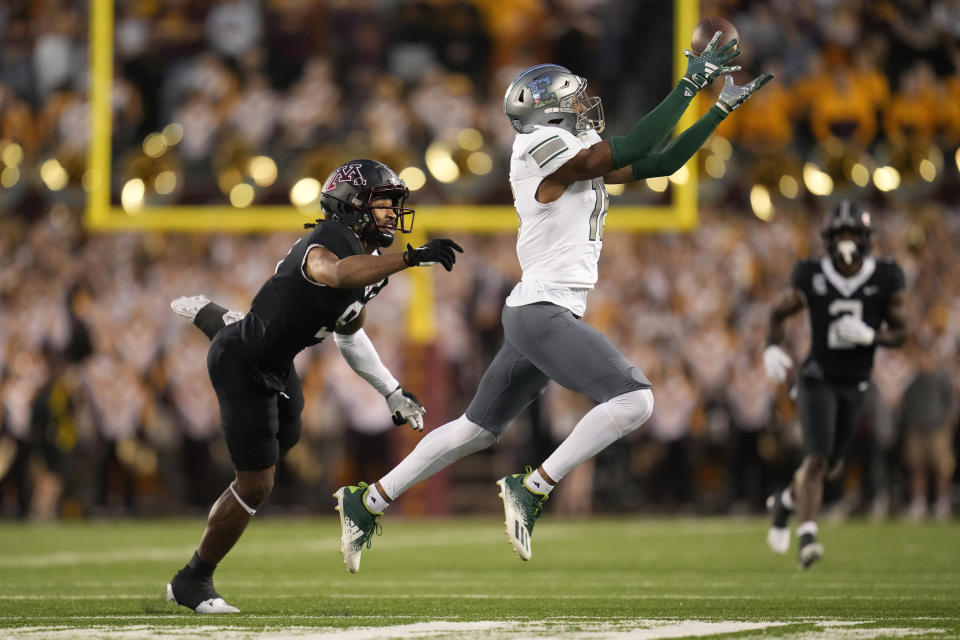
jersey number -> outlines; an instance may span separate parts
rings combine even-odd
[[[359,301],[355,301],[345,309],[345,310],[337,319],[335,323],[335,329],[339,329],[355,319],[359,315],[363,308],[363,302]],[[330,329],[323,327],[315,333],[315,339],[322,340],[327,337],[331,333]]]
[[[594,209],[591,214],[589,228],[589,241],[602,241],[603,230],[605,222],[605,217],[607,213],[608,197],[602,178],[594,178],[591,182],[596,197]]]
[[[863,304],[861,300],[851,299],[838,299],[831,302],[828,308],[828,313],[833,319],[828,326],[827,335],[827,348],[840,350],[856,348],[857,344],[841,339],[837,334],[837,321],[845,315],[852,315],[856,318],[862,320]]]

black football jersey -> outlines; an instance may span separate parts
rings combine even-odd
[[[904,276],[902,270],[893,260],[866,258],[860,271],[847,279],[838,272],[829,257],[803,259],[797,263],[791,277],[791,285],[804,293],[808,308],[811,326],[811,351],[801,370],[801,374],[845,381],[862,381],[870,378],[876,346],[861,346],[842,340],[837,336],[835,323],[842,315],[851,314],[859,318],[873,329],[879,331],[892,295],[904,288]]]
[[[306,255],[312,247],[321,246],[332,252],[339,258],[365,254],[364,248],[356,234],[346,226],[336,221],[320,221],[311,232],[300,238],[278,264],[274,275],[266,281],[254,298],[250,310],[241,321],[240,334],[245,356],[253,362],[270,369],[278,369],[289,365],[295,355],[305,348],[320,342],[328,335],[356,318],[366,303],[380,292],[387,283],[386,278],[373,285],[356,289],[335,288],[319,284],[309,279],[305,272]]]

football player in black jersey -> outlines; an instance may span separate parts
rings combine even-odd
[[[397,231],[410,232],[414,210],[403,207],[409,192],[403,181],[385,164],[360,158],[339,166],[324,183],[321,200],[325,218],[304,226],[313,229],[297,241],[253,299],[249,313],[229,312],[201,295],[177,299],[171,304],[175,311],[193,320],[213,340],[207,358],[208,371],[219,401],[222,426],[236,477],[212,507],[200,544],[190,561],[167,585],[167,598],[201,613],[237,613],[214,589],[212,577],[215,567],[239,539],[254,513],[271,493],[277,461],[300,440],[303,389],[293,366],[293,358],[305,348],[319,343],[332,333],[339,350],[354,370],[384,395],[395,424],[409,423],[415,430],[423,430],[424,408],[413,394],[404,390],[384,365],[363,329],[366,303],[386,285],[388,276],[409,267],[439,262],[449,272],[462,249],[451,239],[435,239],[416,249],[408,244],[405,252],[380,255],[378,249],[390,246]]]
[[[822,232],[828,255],[800,260],[793,269],[790,287],[783,291],[772,307],[764,363],[768,377],[777,382],[785,380],[793,360],[779,345],[784,339],[784,319],[807,307],[811,329],[811,347],[797,374],[797,407],[803,435],[804,458],[788,487],[767,499],[773,522],[766,541],[776,553],[786,553],[791,536],[786,524],[791,513],[797,512],[798,558],[800,567],[808,568],[823,555],[823,547],[817,540],[816,516],[821,505],[824,479],[839,476],[844,456],[855,434],[864,392],[868,388],[876,347],[899,347],[906,341],[906,324],[903,298],[904,274],[895,261],[870,257],[873,229],[870,214],[851,200],[841,200],[832,211]]]

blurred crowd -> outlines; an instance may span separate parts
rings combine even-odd
[[[186,508],[205,508],[229,479],[230,468],[219,432],[217,403],[206,375],[206,337],[167,307],[173,296],[203,292],[227,306],[243,309],[297,235],[84,234],[76,218],[52,213],[3,237],[0,321],[0,478],[0,509],[4,514],[177,513]],[[606,333],[653,381],[658,405],[647,427],[580,468],[564,486],[555,508],[577,512],[618,508],[691,512],[757,511],[770,490],[788,481],[799,456],[799,431],[788,385],[774,386],[764,375],[761,357],[771,301],[787,283],[795,259],[820,251],[820,211],[797,208],[766,222],[734,210],[706,211],[702,226],[691,234],[661,235],[606,234],[599,285],[590,298],[586,320]],[[905,349],[878,352],[875,381],[845,482],[836,488],[836,508],[881,514],[908,509],[918,517],[927,511],[911,500],[951,480],[950,459],[912,460],[907,454],[911,428],[954,432],[958,416],[955,387],[960,378],[960,267],[957,262],[960,217],[955,209],[878,209],[877,254],[895,256],[906,272],[911,341]],[[428,429],[461,414],[501,340],[499,314],[505,295],[519,276],[512,233],[456,237],[467,251],[452,273],[434,272],[437,334],[427,345],[414,342],[405,331],[411,285],[403,272],[369,305],[368,330],[387,365],[428,405]],[[325,344],[302,353],[297,362],[307,398],[303,441],[281,465],[276,507],[324,509],[331,491],[345,482],[378,476],[416,442],[415,434],[392,426],[384,400],[346,365],[333,346]],[[545,457],[589,407],[581,397],[552,386],[499,445],[458,465],[437,481],[440,493],[409,508],[438,513],[482,511],[496,506],[487,494],[492,478]],[[945,395],[936,424],[918,416],[931,401],[905,402],[905,393],[926,375]],[[789,352],[803,357],[809,335],[805,316],[790,322]],[[930,480],[911,493],[913,467],[919,465]],[[939,446],[944,454],[957,446],[950,437]]]
[[[604,98],[610,133],[622,133],[667,93],[674,79],[673,56],[686,42],[673,43],[670,2],[619,0],[522,0],[506,11],[494,0],[121,0],[115,3],[113,86],[113,189],[116,202],[128,181],[143,180],[145,204],[227,204],[236,185],[250,184],[254,194],[242,204],[291,202],[291,187],[304,178],[322,179],[345,157],[367,156],[419,171],[420,199],[427,202],[507,203],[511,197],[502,176],[512,137],[501,112],[503,90],[518,71],[546,59],[568,66],[590,80],[591,90]],[[918,197],[941,197],[956,190],[953,154],[960,140],[960,48],[957,43],[960,6],[955,0],[702,0],[700,14],[728,16],[738,28],[743,45],[741,83],[763,71],[776,71],[777,79],[719,129],[732,145],[712,146],[706,169],[711,181],[709,196],[721,202],[739,198],[754,184],[787,199],[862,188],[911,191]],[[4,145],[0,183],[0,204],[26,211],[41,210],[43,199],[82,203],[88,126],[87,4],[57,0],[11,0],[0,5],[0,135]],[[625,200],[655,203],[668,196],[640,185],[626,189]],[[831,177],[828,187],[809,178],[811,167]]]
[[[904,513],[944,513],[942,496],[956,476],[950,456],[926,460],[911,433],[934,429],[916,414],[934,394],[943,400],[939,432],[956,432],[960,296],[957,146],[960,142],[960,2],[945,0],[703,0],[700,14],[728,16],[739,29],[744,49],[738,82],[770,69],[778,78],[723,124],[700,157],[701,228],[688,235],[607,234],[598,289],[591,296],[586,320],[606,332],[653,381],[658,405],[648,427],[574,472],[551,508],[570,511],[754,512],[773,488],[784,485],[798,460],[800,438],[788,386],[774,387],[763,375],[761,359],[768,309],[796,259],[820,250],[817,229],[829,198],[845,194],[865,200],[880,224],[877,252],[895,256],[906,270],[912,339],[904,350],[879,352],[874,387],[845,480],[830,490],[834,512]],[[304,176],[321,180],[345,158],[368,155],[398,168],[420,167],[426,177],[411,204],[508,203],[506,161],[513,134],[500,110],[504,87],[521,68],[550,59],[586,76],[606,107],[609,133],[622,133],[672,87],[674,50],[671,3],[623,0],[520,0],[507,12],[494,0],[120,0],[115,3],[113,114],[113,200],[131,178],[144,180],[147,204],[223,204],[237,183],[251,184],[258,203],[289,204],[291,186]],[[205,511],[229,480],[230,466],[219,433],[217,404],[205,372],[206,338],[167,308],[171,297],[202,292],[242,310],[297,235],[87,234],[80,219],[89,133],[87,4],[58,0],[9,0],[0,11],[0,516],[44,517]],[[453,273],[435,275],[437,339],[419,345],[404,330],[411,284],[403,273],[370,305],[369,332],[387,364],[427,403],[429,428],[461,413],[500,340],[499,307],[519,275],[512,233],[456,238],[468,251]],[[375,477],[415,444],[415,436],[392,427],[383,401],[344,365],[335,348],[324,344],[298,359],[307,398],[303,441],[283,463],[271,508],[324,510],[331,490],[348,481]],[[498,446],[462,462],[404,500],[411,514],[494,510],[489,480],[542,458],[588,408],[580,399],[552,386]],[[431,169],[428,151],[440,149],[458,164],[460,178],[444,183]],[[670,196],[639,184],[613,199],[612,216],[618,203],[661,202]],[[791,352],[801,357],[807,340],[805,318],[791,323]],[[253,157],[270,158],[276,174],[252,175]],[[773,206],[758,209],[753,193],[763,187]],[[952,436],[938,450],[956,452]],[[478,151],[490,162],[468,161]]]

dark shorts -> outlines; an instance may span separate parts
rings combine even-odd
[[[622,353],[600,332],[574,316],[568,309],[547,302],[514,307],[504,306],[502,313],[505,341],[484,374],[473,399],[466,411],[467,418],[499,437],[504,433],[512,420],[541,393],[551,379],[565,387],[583,394],[600,403],[634,390],[650,388],[650,383],[641,370],[630,363]]]
[[[218,332],[212,342],[207,359],[208,372],[219,402],[221,423],[229,453],[235,469],[241,471],[256,471],[269,468],[277,464],[281,453],[291,448],[299,441],[302,429],[301,414],[304,403],[301,383],[291,362],[282,393],[267,387],[250,363],[243,358],[236,323]]]
[[[801,377],[798,382],[797,406],[802,429],[804,452],[808,454],[819,454],[827,457],[831,465],[843,458],[854,438],[862,407],[867,383],[826,381],[822,379],[807,377]]]

